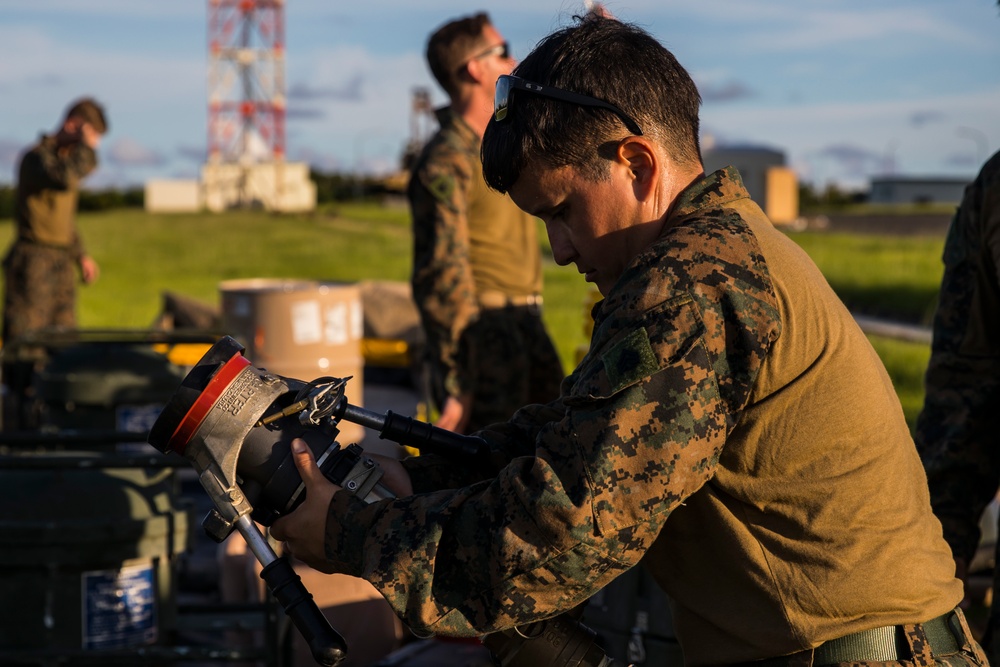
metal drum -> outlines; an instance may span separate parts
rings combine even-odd
[[[257,367],[282,376],[308,382],[321,376],[352,377],[346,388],[347,399],[352,405],[363,406],[363,375],[364,363],[361,343],[363,335],[363,311],[359,287],[351,284],[295,280],[258,278],[222,282],[219,286],[222,304],[223,329],[246,348],[245,356]],[[342,444],[360,441],[364,435],[364,427],[344,422],[341,426]]]

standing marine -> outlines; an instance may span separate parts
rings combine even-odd
[[[3,262],[5,281],[3,325],[3,340],[9,342],[27,333],[50,327],[71,328],[76,326],[76,290],[77,270],[85,285],[94,282],[99,274],[99,266],[86,252],[76,225],[76,214],[80,182],[97,167],[97,148],[108,127],[104,109],[95,100],[87,98],[79,100],[70,106],[59,129],[53,135],[45,135],[22,157],[18,175],[15,210],[16,236]]]
[[[413,220],[414,246],[412,288],[425,336],[431,395],[441,415],[436,425],[465,433],[508,418],[522,405],[549,401],[557,396],[564,369],[542,321],[542,268],[536,220],[518,209],[508,197],[490,190],[483,181],[480,153],[481,138],[491,114],[493,90],[498,76],[509,73],[514,64],[508,46],[485,12],[449,22],[434,32],[427,44],[427,60],[433,74],[450,98],[450,105],[438,111],[440,129],[430,140],[413,166],[408,193]]]

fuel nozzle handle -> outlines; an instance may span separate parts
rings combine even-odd
[[[347,651],[346,643],[342,636],[333,629],[286,558],[278,558],[264,567],[260,575],[308,644],[311,654],[318,664],[324,667],[335,667],[346,657]]]
[[[344,399],[337,408],[338,417],[378,431],[380,439],[387,439],[397,443],[416,448],[426,453],[433,453],[451,457],[462,457],[477,460],[485,458],[488,450],[486,441],[477,436],[462,435],[419,420],[397,414],[389,410],[384,415],[351,405]]]
[[[235,527],[245,539],[250,550],[263,566],[260,576],[305,640],[316,662],[323,667],[335,667],[346,657],[347,649],[345,640],[330,624],[286,558],[279,558],[249,516],[243,515],[236,520]]]

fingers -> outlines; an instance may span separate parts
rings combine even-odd
[[[296,437],[290,444],[291,454],[306,488],[305,498],[297,508],[290,513],[275,520],[270,527],[271,536],[276,540],[284,542],[287,550],[296,557],[312,567],[327,572],[331,566],[326,560],[324,539],[329,506],[333,496],[339,488],[323,476],[305,440]]]
[[[449,396],[445,401],[438,420],[433,424],[438,427],[460,433],[464,432],[464,429],[468,422],[471,415],[472,396]]]
[[[408,496],[413,494],[412,482],[408,473],[398,458],[375,454],[369,455],[375,460],[383,472],[383,476],[381,482],[398,497]]]
[[[96,262],[90,256],[83,256],[79,261],[80,270],[82,279],[85,284],[90,284],[96,281],[99,275],[99,268]]]
[[[313,480],[317,474],[321,474],[317,465],[314,457],[305,440],[300,438],[296,438],[291,441],[290,447],[295,464],[307,486]]]

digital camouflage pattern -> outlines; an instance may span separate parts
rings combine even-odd
[[[540,294],[542,285],[540,251],[535,220],[518,209],[508,197],[489,190],[483,180],[479,154],[480,140],[466,123],[446,108],[438,112],[441,128],[424,148],[412,170],[408,194],[413,219],[414,263],[411,284],[425,335],[432,397],[439,407],[447,396],[473,395],[470,430],[510,417],[521,405],[554,399],[564,372],[538,312],[519,308],[491,309],[487,322],[478,322],[488,310],[480,305],[479,295],[487,292],[513,297]],[[514,336],[513,340],[502,340],[501,335]]]
[[[916,424],[915,439],[926,468],[934,510],[943,524],[944,535],[956,556],[970,563],[980,538],[979,521],[984,509],[997,492],[1000,481],[1000,447],[996,419],[1000,405],[1000,255],[1000,152],[986,162],[976,180],[969,186],[949,228],[943,254],[944,272],[933,327],[932,352],[925,379],[925,402]],[[994,628],[1000,621],[996,595],[990,622],[992,641],[999,639]],[[984,644],[990,649],[991,637],[984,637]]]
[[[921,624],[903,624],[903,634],[912,659],[910,663],[916,667],[937,667],[937,665],[955,667],[989,667],[987,657],[976,640],[961,609],[957,609],[947,619],[948,632],[955,641],[955,645],[940,652],[936,650],[940,643],[940,637],[936,642],[929,631]]]
[[[560,383],[563,377],[561,361],[537,311],[526,307],[481,309],[477,318],[467,328],[461,337],[457,356],[458,362],[470,379],[474,394],[468,430],[475,431],[494,423],[506,421],[523,405],[548,402],[559,395]]]
[[[490,458],[474,468],[427,455],[405,460],[416,495],[367,505],[345,492],[333,496],[325,535],[327,556],[337,570],[370,580],[415,632],[467,636],[497,631],[572,609],[641,560],[675,603],[675,624],[688,665],[728,664],[788,654],[855,631],[941,615],[961,598],[947,551],[929,507],[922,470],[889,379],[858,328],[802,251],[773,227],[749,199],[737,172],[730,167],[690,186],[674,204],[659,241],[636,258],[594,312],[595,326],[589,354],[564,382],[559,400],[522,408],[508,421],[480,433],[490,445]],[[833,320],[828,332],[848,342],[828,341],[815,320]],[[807,343],[817,348],[814,357],[795,352]],[[788,292],[812,303],[788,303]],[[820,401],[829,420],[811,410]],[[856,410],[862,405],[876,413],[870,418]]]
[[[3,337],[7,342],[28,333],[49,327],[73,328],[76,324],[75,308],[76,286],[76,262],[67,250],[21,242],[15,243],[4,260],[4,272],[6,284],[3,323]]]
[[[15,207],[16,237],[4,260],[5,279],[4,324],[3,336],[7,341],[28,331],[50,326],[75,327],[75,266],[85,252],[75,224],[79,182],[97,166],[96,151],[83,144],[78,144],[67,150],[57,150],[55,137],[44,136],[21,160]]]

